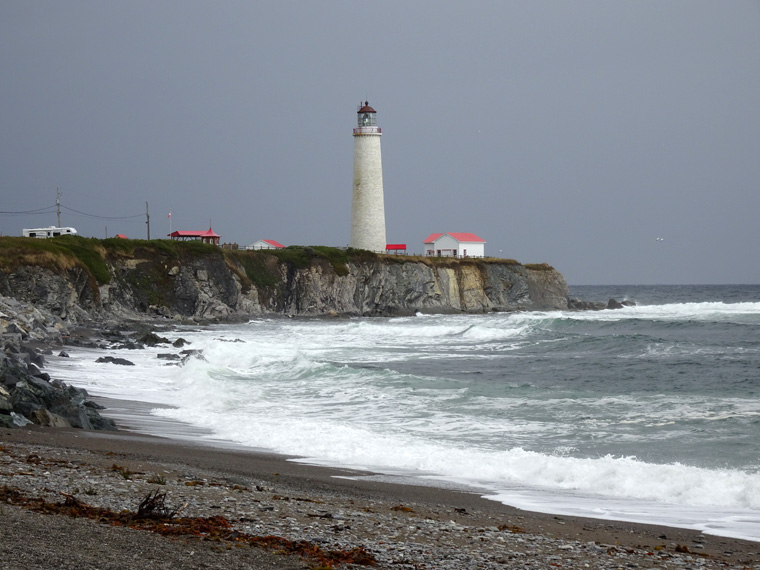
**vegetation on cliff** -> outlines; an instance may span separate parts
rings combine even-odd
[[[519,265],[518,261],[511,259],[486,258],[478,259],[473,258],[459,259],[443,257],[405,256],[388,256],[351,248],[345,250],[326,246],[292,246],[276,250],[224,250],[212,245],[197,241],[147,240],[114,238],[102,239],[73,236],[63,236],[53,239],[36,239],[0,236],[0,270],[10,274],[19,267],[29,265],[42,267],[55,271],[65,271],[74,267],[81,267],[98,284],[110,283],[112,276],[108,267],[109,260],[129,258],[136,258],[156,262],[182,261],[194,257],[221,257],[228,261],[237,262],[228,264],[237,271],[236,264],[244,269],[245,274],[239,276],[250,285],[267,288],[275,286],[280,280],[279,265],[285,264],[295,269],[303,269],[311,266],[315,259],[327,260],[339,277],[348,274],[348,262],[384,261],[390,263],[423,263],[430,266],[451,266],[463,264],[497,263],[507,265]],[[527,269],[548,270],[554,269],[547,264],[526,264]]]
[[[113,311],[145,313],[178,318],[188,317],[215,318],[264,313],[390,315],[420,312],[470,312],[567,308],[567,287],[563,277],[547,264],[523,265],[514,260],[493,258],[461,258],[383,255],[362,250],[312,246],[295,246],[274,250],[229,250],[195,241],[104,239],[64,236],[47,240],[0,236],[0,293],[54,309],[61,315],[70,315],[71,310],[92,314]]]

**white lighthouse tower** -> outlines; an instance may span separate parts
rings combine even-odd
[[[350,247],[385,253],[386,245],[386,236],[380,140],[381,130],[377,125],[375,110],[366,101],[358,110],[358,126],[353,129],[354,143],[353,188]]]

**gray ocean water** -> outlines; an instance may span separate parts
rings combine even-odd
[[[586,300],[628,299],[637,304],[620,310],[342,319],[256,319],[246,324],[175,331],[205,356],[177,368],[157,359],[158,348],[129,353],[137,366],[126,371],[109,369],[107,375],[86,350],[52,363],[58,375],[88,388],[92,393],[173,406],[154,409],[155,416],[176,419],[209,432],[210,437],[296,456],[313,463],[351,466],[432,483],[466,485],[496,500],[537,510],[689,526],[710,532],[760,540],[760,286],[683,286],[571,287],[570,295]]]

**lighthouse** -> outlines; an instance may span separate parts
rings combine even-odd
[[[366,101],[359,108],[357,114],[357,127],[353,129],[354,145],[352,211],[350,247],[379,252],[384,252],[386,248],[386,236],[380,139],[382,130],[377,126],[376,112]]]

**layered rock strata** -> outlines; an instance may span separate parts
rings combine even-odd
[[[340,258],[340,250],[309,248],[286,252],[284,257],[258,252],[188,251],[178,247],[171,251],[158,245],[140,246],[128,251],[107,249],[98,244],[89,251],[98,251],[101,257],[88,265],[77,258],[50,256],[0,269],[0,344],[4,353],[0,367],[0,426],[14,427],[33,422],[40,425],[100,429],[113,429],[113,423],[102,418],[84,391],[52,379],[42,371],[44,357],[40,349],[84,342],[72,332],[79,324],[114,331],[121,322],[168,318],[178,321],[214,322],[268,314],[292,316],[385,316],[425,313],[478,313],[501,311],[567,309],[567,285],[561,274],[547,265],[526,266],[506,260],[417,260],[379,256],[363,260]],[[117,335],[100,344],[135,342]],[[125,359],[111,359],[110,364],[130,365]]]
[[[548,266],[528,266],[512,263],[453,260],[444,264],[381,259],[365,262],[349,262],[336,268],[330,261],[315,257],[307,267],[298,267],[269,255],[257,258],[258,273],[232,257],[201,255],[180,260],[151,257],[107,260],[111,280],[98,285],[79,267],[60,272],[39,266],[23,266],[8,275],[0,274],[0,293],[50,311],[67,322],[131,318],[147,315],[214,320],[264,314],[303,315],[350,315],[354,316],[405,315],[417,313],[482,313],[491,311],[556,310],[567,309],[567,285],[563,275]]]

